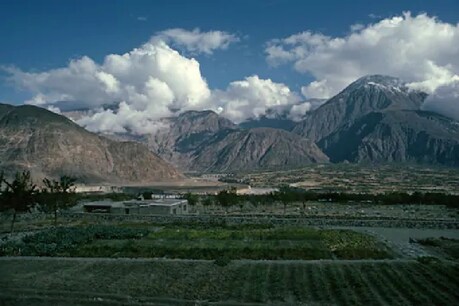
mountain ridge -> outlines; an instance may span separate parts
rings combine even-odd
[[[389,110],[419,110],[423,102],[427,95],[420,91],[414,91],[403,85],[404,83],[396,78],[378,75],[370,75],[361,78],[352,83],[335,96],[331,98],[317,109],[306,115],[304,120],[297,124],[292,131],[307,138],[317,142],[331,133],[345,123],[356,120],[359,117],[371,112]]]
[[[243,129],[212,111],[199,112],[195,111],[182,113],[178,118],[168,118],[168,127],[144,138],[143,141],[148,144],[149,148],[165,159],[178,166],[185,171],[243,171],[247,169],[262,168],[278,168],[283,166],[305,165],[312,162],[328,162],[328,159],[314,143],[292,133],[278,129],[267,128],[249,129]],[[245,147],[238,144],[248,141],[247,137],[250,137],[252,152],[247,151]],[[276,142],[276,137],[282,137],[287,150],[283,150]],[[267,151],[267,146],[272,146],[272,150],[266,157],[258,153]],[[291,161],[286,160],[284,156],[294,156]],[[304,144],[304,148],[299,147],[292,142]],[[245,154],[251,158],[244,158]],[[220,166],[217,161],[223,162]],[[242,150],[238,153],[234,150]]]
[[[65,117],[35,106],[28,105],[16,106],[0,104],[0,168],[11,174],[19,170],[30,170],[34,176],[41,178],[45,176],[56,177],[64,174],[77,177],[81,182],[94,183],[98,182],[109,183],[122,183],[126,182],[145,183],[160,180],[175,180],[184,176],[159,157],[151,152],[143,144],[132,142],[117,142],[92,133],[86,130]]]

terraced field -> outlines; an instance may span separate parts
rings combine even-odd
[[[217,303],[221,305],[247,305],[247,303],[285,305],[459,305],[459,264],[452,262],[436,262],[425,264],[414,261],[391,260],[355,261],[234,261],[223,267],[207,261],[142,259],[134,260],[127,259],[29,258],[0,258],[0,299],[4,305],[47,305],[51,304],[72,305],[201,305]]]

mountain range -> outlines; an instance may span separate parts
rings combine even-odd
[[[328,162],[328,157],[319,149],[315,143],[288,131],[266,127],[245,129],[211,111],[188,111],[176,117],[164,119],[162,122],[166,127],[153,134],[144,136],[140,138],[132,135],[122,135],[121,139],[135,139],[144,143],[155,153],[185,171],[212,172],[252,170],[261,169],[269,169],[292,168],[313,163],[321,163]]]
[[[167,120],[167,128],[143,139],[152,151],[186,171],[236,171],[258,169],[292,168],[311,163],[341,162],[368,163],[407,162],[435,164],[459,166],[459,122],[431,112],[422,111],[421,107],[428,94],[421,91],[411,89],[397,78],[379,75],[370,75],[358,79],[338,94],[305,115],[301,121],[296,122],[288,118],[288,111],[268,114],[256,119],[252,119],[237,125],[211,111],[191,111]]]
[[[176,179],[183,176],[172,165],[183,171],[212,172],[229,172],[294,168],[313,163],[343,162],[368,163],[407,162],[459,166],[459,122],[432,112],[422,111],[422,105],[427,96],[424,92],[411,89],[400,80],[389,76],[373,75],[360,78],[328,101],[316,101],[316,107],[295,121],[290,119],[288,108],[281,113],[269,113],[259,118],[236,124],[212,111],[187,111],[175,117],[161,119],[162,127],[154,133],[146,135],[125,134],[107,135],[98,135],[89,132],[65,117],[34,106],[15,106],[0,104],[0,169],[33,169],[35,173],[56,175],[64,173],[78,176],[88,181],[150,182],[156,180]],[[66,114],[79,115],[78,111],[71,111]]]

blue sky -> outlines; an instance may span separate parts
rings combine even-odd
[[[402,78],[412,89],[426,91],[429,95],[424,107],[459,120],[459,0],[368,1],[244,0],[181,1],[177,0],[138,1],[78,0],[19,1],[1,0],[0,5],[0,36],[2,40],[0,51],[0,102],[36,104],[57,112],[67,109],[88,108],[92,113],[76,122],[93,132],[122,132],[127,130],[142,134],[157,129],[158,118],[173,116],[187,110],[211,109],[236,122],[259,117],[276,109],[298,121],[320,103],[316,99],[328,99],[358,78],[370,74],[383,74]],[[120,105],[116,110],[102,108],[107,103]]]
[[[442,21],[454,23],[458,22],[459,0],[426,1],[415,0],[411,1],[297,1],[293,0],[239,1],[104,1],[69,0],[63,1],[18,1],[2,0],[0,4],[0,35],[3,44],[0,50],[0,65],[13,65],[25,71],[41,71],[64,66],[72,59],[87,55],[99,63],[106,54],[126,52],[148,40],[154,33],[171,28],[192,29],[198,27],[203,31],[219,30],[237,34],[242,40],[227,50],[216,51],[213,55],[198,55],[202,73],[211,88],[225,88],[228,83],[254,74],[284,83],[297,90],[312,78],[307,73],[301,75],[289,66],[271,67],[265,62],[264,43],[273,38],[282,38],[301,31],[310,30],[332,36],[346,35],[353,24],[374,22],[375,18],[389,17],[409,10],[413,14],[424,12],[439,17]],[[20,103],[28,94],[14,89],[3,80],[0,89],[0,100]]]

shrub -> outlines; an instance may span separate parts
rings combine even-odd
[[[231,259],[229,257],[225,256],[221,256],[214,260],[214,264],[218,266],[222,266],[220,267],[226,266],[231,263]]]

